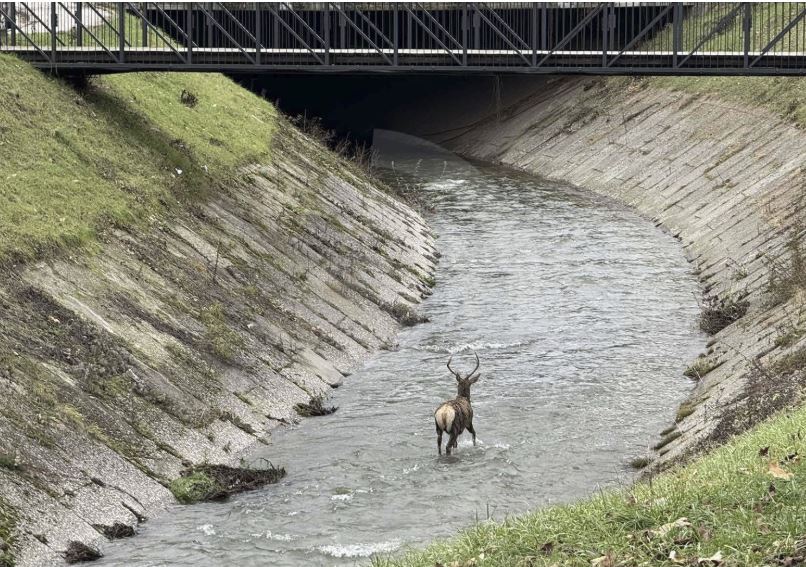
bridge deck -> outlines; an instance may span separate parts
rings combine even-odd
[[[256,70],[309,73],[323,72],[584,73],[613,74],[806,75],[806,2],[757,4],[751,3],[596,3],[574,4],[502,3],[487,4],[405,3],[284,3],[276,4],[242,3],[42,3],[0,2],[0,52],[11,52],[39,67],[62,72],[120,72],[140,70],[252,72]]]

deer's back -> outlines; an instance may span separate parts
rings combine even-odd
[[[445,402],[438,407],[434,414],[437,427],[447,432],[456,434],[457,435],[464,431],[468,422],[472,420],[472,409],[469,400],[465,398],[457,398]]]

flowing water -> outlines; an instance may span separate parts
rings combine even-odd
[[[177,507],[143,525],[137,538],[108,545],[101,565],[286,566],[366,564],[368,555],[422,545],[489,517],[498,519],[551,503],[567,501],[631,480],[628,459],[646,453],[691,385],[681,374],[686,362],[702,348],[702,338],[696,330],[698,288],[677,242],[626,208],[583,191],[500,168],[473,165],[421,145],[388,143],[382,161],[419,178],[435,207],[428,219],[439,236],[440,261],[435,292],[421,307],[432,321],[400,332],[398,351],[379,353],[332,394],[338,413],[308,420],[277,434],[258,454],[286,467],[289,475],[282,483],[223,502]],[[465,433],[454,456],[438,458],[432,413],[440,401],[455,396],[455,382],[444,366],[451,352],[456,366],[467,371],[473,363],[471,349],[480,355],[482,376],[471,392],[478,445]]]

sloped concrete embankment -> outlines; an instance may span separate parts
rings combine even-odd
[[[225,192],[171,220],[153,219],[150,228],[107,233],[94,252],[12,268],[0,285],[0,318],[4,323],[0,353],[0,456],[0,502],[15,525],[15,552],[17,565],[54,565],[73,540],[98,547],[106,535],[129,533],[116,524],[133,526],[173,499],[166,485],[191,463],[235,463],[255,441],[267,443],[271,429],[297,419],[293,406],[330,391],[371,351],[393,344],[400,320],[428,292],[436,261],[432,235],[418,214],[373,186],[366,178],[287,125],[274,135],[273,162],[244,168]]]
[[[543,176],[573,183],[628,204],[681,240],[704,285],[706,302],[749,303],[746,314],[711,337],[706,354],[691,369],[702,375],[688,399],[669,418],[675,422],[655,446],[658,458],[652,467],[659,469],[745,430],[778,409],[798,402],[804,378],[794,363],[804,347],[798,294],[776,294],[770,291],[771,278],[789,278],[798,255],[796,244],[802,234],[803,202],[806,185],[806,134],[765,110],[746,107],[717,98],[648,87],[642,82],[629,83],[589,79],[551,81],[497,115],[483,120],[441,141],[461,154],[517,167]]]

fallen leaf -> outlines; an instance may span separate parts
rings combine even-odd
[[[591,567],[616,567],[615,559],[611,552],[608,552],[604,555],[591,561]]]
[[[768,473],[775,478],[783,480],[790,480],[794,477],[793,473],[787,471],[782,468],[775,462],[770,462],[768,466]]]
[[[671,531],[677,528],[690,527],[691,524],[686,517],[681,517],[674,521],[663,525],[658,528],[654,530],[650,530],[650,535],[658,537],[663,537]]]
[[[716,565],[718,566],[723,564],[723,559],[721,551],[717,551],[715,554],[708,558],[698,558],[697,564]]]
[[[669,555],[669,560],[676,564],[684,564],[687,562],[683,559],[677,557],[677,553],[676,550],[672,550]]]

